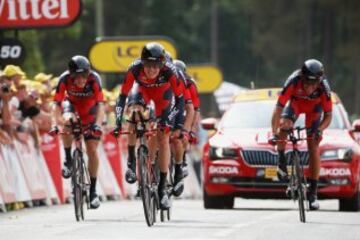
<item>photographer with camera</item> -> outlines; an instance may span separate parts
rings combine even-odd
[[[11,124],[11,115],[9,106],[9,102],[11,98],[10,87],[9,85],[4,82],[5,77],[3,76],[5,75],[1,75],[0,78],[0,119],[0,144],[9,144],[11,143],[11,139],[7,132],[4,130],[9,128]]]

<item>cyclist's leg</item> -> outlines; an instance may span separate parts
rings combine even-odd
[[[190,132],[196,116],[196,112],[195,112],[193,103],[191,97],[191,93],[189,92],[189,97],[187,100],[185,96],[185,113],[186,113],[185,117],[184,126],[184,130],[186,130],[190,135]],[[185,177],[188,175],[188,171],[185,154],[189,143],[189,138],[183,138],[182,145],[183,143],[183,150],[182,159],[183,159],[182,163],[183,177]]]
[[[68,178],[71,176],[72,172],[72,151],[71,146],[72,148],[73,137],[71,134],[67,135],[63,134],[62,136],[62,140],[64,147],[65,157],[65,161],[62,170],[62,175],[64,178]],[[70,102],[68,101],[64,101],[62,105],[63,111],[64,127],[63,125],[64,131],[71,131],[70,124],[70,120],[76,121],[75,115],[74,112],[75,112],[74,108]]]
[[[308,195],[310,210],[315,210],[319,209],[319,204],[317,200],[317,185],[319,177],[320,167],[320,159],[319,142],[316,138],[316,133],[320,124],[322,109],[320,104],[314,106],[313,111],[306,114],[306,121],[307,135],[310,139],[307,142],[308,146],[309,158],[310,162],[309,163],[309,168],[310,172],[308,181],[310,185]]]
[[[135,84],[132,89],[130,93],[128,98],[127,109],[128,116],[132,117],[134,112],[141,111],[139,112],[143,113],[146,106],[146,104],[145,99],[149,99],[148,98],[140,89],[138,84]],[[136,143],[136,135],[134,134],[128,134],[128,154],[127,167],[128,167],[125,174],[125,178],[127,182],[131,184],[135,182],[136,182],[137,178],[136,177],[136,155],[135,151]],[[136,129],[134,124],[129,124],[129,131],[132,132]],[[133,120],[138,120],[136,119],[130,119]],[[135,117],[137,117],[136,114]]]
[[[131,133],[127,135],[128,141],[128,151],[127,168],[125,176],[126,181],[131,184],[135,182],[136,182],[136,155],[135,151],[136,143],[136,135],[132,133]],[[130,118],[132,116],[133,112],[139,111],[143,112],[143,108],[141,106],[137,105],[128,105],[128,110]],[[129,122],[128,129],[129,132],[133,132],[135,129],[135,125],[130,123]]]
[[[100,201],[96,192],[96,188],[97,176],[99,164],[99,159],[97,149],[100,139],[100,137],[96,137],[91,135],[92,134],[89,134],[84,136],[84,137],[88,159],[88,167],[90,178],[90,207],[94,209],[98,208],[100,205]]]
[[[181,130],[179,126],[178,128],[175,123],[173,135],[172,144],[174,156],[175,163],[174,164],[174,168],[175,172],[174,177],[174,181],[173,192],[175,196],[180,196],[184,190],[183,171],[182,167],[184,151],[184,146],[181,138],[180,140],[179,138],[181,134]]]
[[[279,140],[285,140],[287,139],[288,131],[292,129],[295,122],[298,116],[296,104],[290,101],[285,107],[282,113],[280,121],[278,136],[279,136]],[[285,150],[286,142],[284,141],[280,141],[277,143],[278,159],[278,163],[277,174],[279,179],[281,180],[285,180],[288,178],[287,163],[287,159],[285,154]]]
[[[170,209],[170,201],[166,192],[166,180],[169,166],[170,156],[170,145],[169,141],[170,135],[170,129],[171,125],[169,117],[170,113],[172,93],[171,89],[163,89],[163,91],[159,92],[160,98],[153,99],[155,104],[156,115],[158,119],[158,124],[157,139],[159,151],[159,159],[160,179],[158,189],[159,196],[160,202],[160,208],[165,209]]]

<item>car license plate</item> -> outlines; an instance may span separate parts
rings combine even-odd
[[[271,167],[267,168],[265,168],[265,178],[270,179],[277,178],[277,168]]]

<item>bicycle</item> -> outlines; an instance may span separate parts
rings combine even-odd
[[[74,139],[75,148],[72,155],[72,168],[73,170],[71,178],[71,183],[73,190],[73,195],[75,215],[77,221],[84,220],[84,203],[86,202],[87,209],[90,209],[90,176],[88,171],[86,165],[85,161],[83,157],[83,150],[82,141],[81,137],[90,130],[84,130],[79,116],[76,116],[76,123],[70,118],[70,131],[55,132],[51,134],[56,134],[73,135]]]
[[[298,200],[300,221],[304,223],[306,222],[305,207],[305,203],[307,200],[307,182],[304,173],[303,165],[300,162],[300,152],[298,149],[298,141],[308,140],[310,138],[304,138],[300,136],[300,132],[307,129],[304,127],[295,127],[289,131],[288,140],[276,140],[272,139],[268,142],[273,145],[274,145],[278,142],[286,141],[292,143],[292,151],[290,157],[291,168],[288,185],[286,191],[286,195],[291,197],[291,199],[295,201]]]
[[[147,139],[152,136],[156,130],[148,129],[147,123],[148,123],[150,119],[146,119],[140,111],[133,111],[130,119],[126,120],[131,124],[135,125],[134,132],[126,131],[119,132],[114,135],[123,134],[128,134],[135,133],[137,139],[139,139],[140,144],[137,150],[137,168],[138,176],[138,181],[140,192],[141,197],[143,205],[144,213],[147,225],[150,227],[156,222],[156,217],[159,207],[158,184],[159,181],[151,160],[149,156],[149,151],[147,145]]]

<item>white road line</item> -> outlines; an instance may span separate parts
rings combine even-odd
[[[215,237],[226,237],[230,235],[239,229],[250,226],[251,225],[257,224],[263,221],[273,219],[279,216],[289,214],[289,211],[280,211],[282,212],[277,212],[270,215],[268,215],[258,218],[258,219],[247,222],[234,224],[229,227],[214,234]]]

